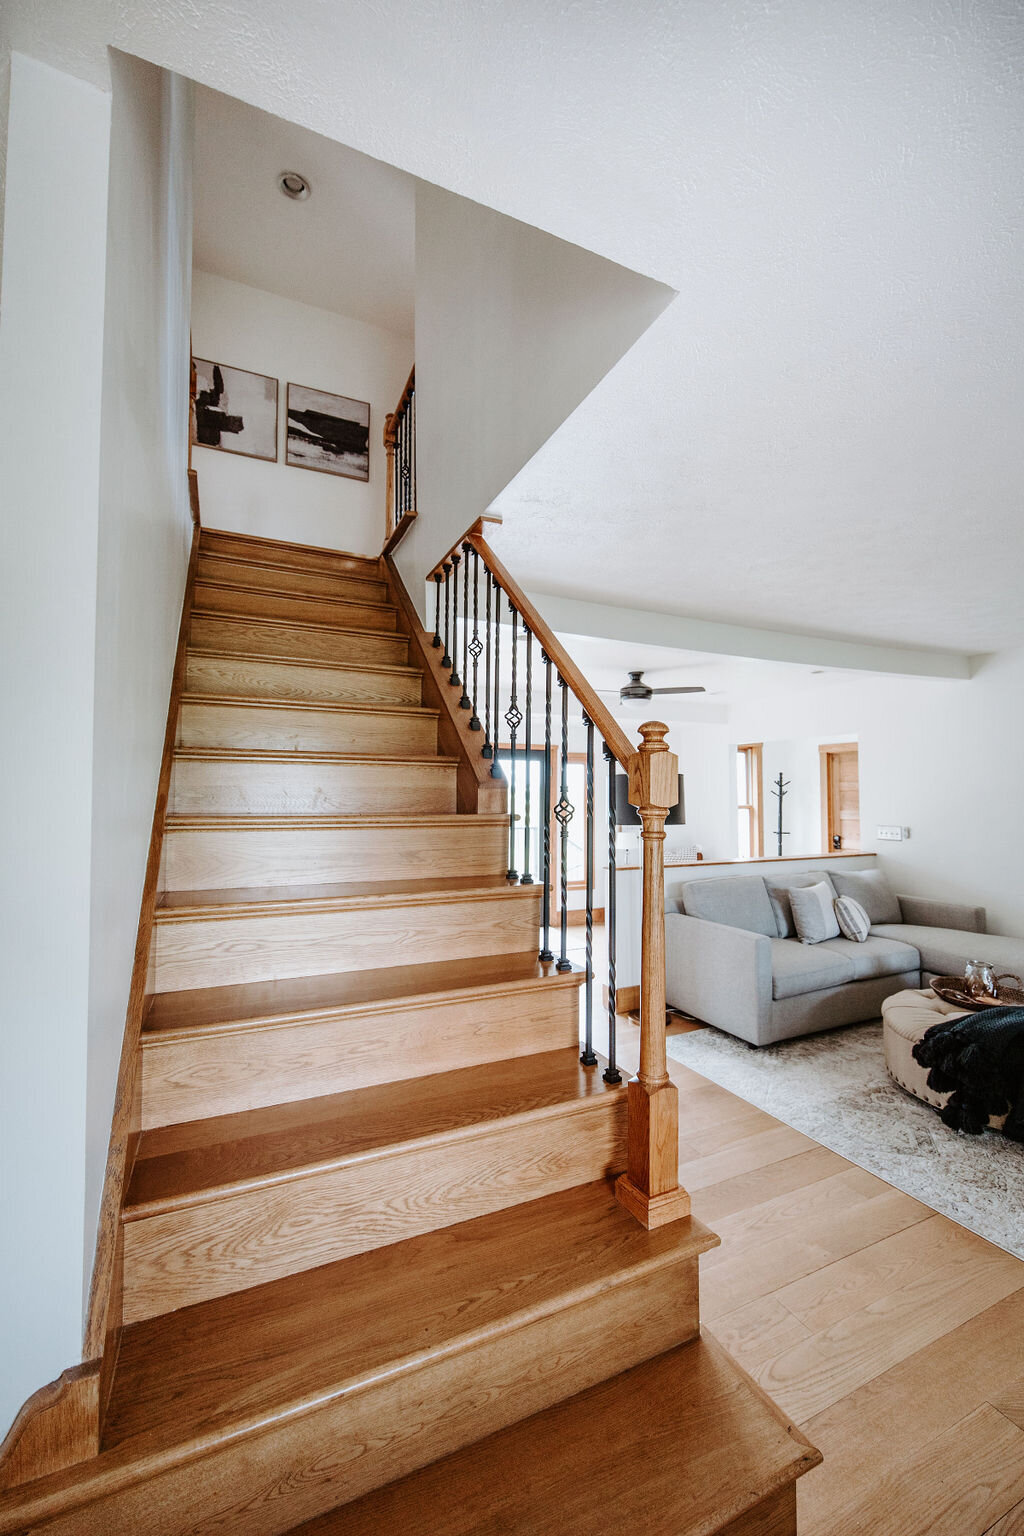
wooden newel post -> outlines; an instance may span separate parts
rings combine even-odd
[[[690,1215],[690,1195],[678,1185],[678,1094],[668,1075],[665,1027],[664,823],[669,810],[678,800],[678,759],[666,746],[667,725],[650,721],[639,728],[643,743],[629,763],[629,802],[638,808],[642,824],[643,872],[640,1056],[638,1073],[628,1084],[627,1172],[616,1181],[616,1198],[649,1229]]]
[[[389,538],[395,527],[394,467],[395,461],[396,437],[395,425],[396,413],[390,413],[386,416],[383,434],[383,443],[386,453],[386,523],[385,538]]]

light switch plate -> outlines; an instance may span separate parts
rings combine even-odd
[[[887,825],[876,827],[876,836],[878,840],[893,841],[900,841],[904,840],[904,829],[898,825]]]

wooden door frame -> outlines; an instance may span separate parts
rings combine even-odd
[[[858,804],[859,802],[859,741],[845,742],[819,744],[822,843],[825,854],[833,852],[832,840],[835,833],[832,811],[832,794],[830,759],[841,754],[858,753]]]

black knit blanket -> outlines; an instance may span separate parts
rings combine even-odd
[[[1024,1007],[996,1007],[937,1023],[913,1046],[913,1058],[922,1066],[930,1069],[927,1082],[934,1091],[952,1095],[939,1113],[946,1126],[973,1135],[985,1130],[990,1116],[1006,1114],[1005,1135],[1024,1142]]]

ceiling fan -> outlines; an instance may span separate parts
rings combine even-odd
[[[620,688],[618,696],[621,703],[636,702],[645,702],[657,695],[678,694],[698,694],[707,692],[704,686],[682,686],[653,688],[642,681],[643,671],[629,671],[629,683]],[[598,690],[602,692],[610,693],[614,690]]]

